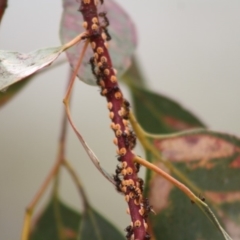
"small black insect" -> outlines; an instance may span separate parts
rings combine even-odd
[[[128,239],[130,239],[133,233],[133,228],[130,224],[128,227],[127,226],[125,230],[127,233],[125,237]]]
[[[205,200],[205,196],[204,198],[200,193],[198,196],[198,197],[201,201],[205,202],[206,198]]]
[[[123,105],[125,108],[129,108],[130,107],[130,103],[125,99],[123,101]]]
[[[115,172],[117,175],[121,173],[122,169],[122,167],[117,166],[117,170],[116,168]]]
[[[116,190],[121,193],[122,193],[121,186],[121,180],[118,175],[118,174],[114,175],[113,174],[113,178],[116,184]]]
[[[139,178],[137,180],[138,184],[139,182],[139,187],[142,192],[143,192],[143,189],[144,183],[143,179]]]
[[[104,25],[100,27],[104,28],[107,28],[109,25],[109,21],[106,15],[108,13],[104,12],[100,12],[99,15],[99,17],[103,18],[104,22]]]
[[[104,28],[104,32],[106,35],[106,40],[109,41],[111,40],[111,36],[106,28]]]
[[[142,205],[144,209],[144,211],[143,218],[147,219],[149,213],[154,211],[153,210],[153,209],[149,202],[149,199],[147,198],[145,198],[142,203]]]
[[[137,173],[138,173],[140,169],[140,164],[139,163],[135,163],[136,174]]]
[[[95,69],[95,61],[94,57],[91,57],[89,61],[89,62],[91,66],[91,70],[94,76],[97,78],[97,75]]]
[[[146,232],[144,239],[145,240],[150,240],[151,238],[151,236],[147,233]]]
[[[122,160],[122,156],[117,156],[117,159],[120,163]]]
[[[108,93],[115,92],[119,91],[119,87],[116,85],[112,87],[107,89],[108,91]]]

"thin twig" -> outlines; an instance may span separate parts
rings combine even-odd
[[[58,182],[58,175],[60,167],[65,157],[66,134],[67,130],[67,119],[65,111],[63,113],[63,117],[61,126],[61,130],[59,138],[59,148],[57,157],[54,165],[37,193],[34,197],[33,199],[27,207],[24,219],[24,221],[22,233],[21,240],[28,240],[29,238],[31,222],[32,217],[34,210],[36,206],[48,187],[53,178],[55,177],[55,181],[53,189],[53,194],[55,195],[57,194]],[[70,77],[69,82],[72,81]]]
[[[64,51],[71,47],[82,40],[84,36],[85,37],[87,34],[87,32],[84,32],[80,34],[73,39],[71,40],[67,43],[62,46],[62,51]]]
[[[163,157],[159,151],[152,145],[145,134],[145,132],[141,127],[137,121],[133,113],[131,111],[129,114],[129,118],[132,126],[140,142],[145,149],[152,153],[155,158],[159,161],[161,162],[174,174],[183,182],[188,186],[195,192],[202,192],[196,185],[188,180],[179,170],[174,167],[172,163],[165,159]]]
[[[31,220],[33,212],[35,208],[35,207],[45,192],[51,181],[57,173],[61,164],[61,159],[58,157],[53,167],[47,176],[44,182],[35,196],[28,206],[26,210],[24,221],[24,223],[22,233],[21,240],[28,240],[30,231]]]
[[[189,197],[191,201],[193,201],[198,198],[190,189],[167,173],[155,165],[142,158],[141,158],[138,156],[136,156],[134,160],[136,162],[146,167],[147,168],[152,170],[160,175],[168,181],[170,182],[177,187],[182,191]]]
[[[69,109],[69,99],[72,89],[75,79],[77,75],[77,73],[82,63],[83,58],[87,49],[89,42],[90,41],[86,41],[80,56],[77,64],[76,68],[75,68],[73,73],[68,87],[67,92],[64,98],[63,102],[65,106],[65,107]]]

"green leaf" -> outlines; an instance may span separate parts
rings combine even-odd
[[[77,238],[79,225],[81,220],[81,215],[77,212],[73,210],[66,205],[61,201],[56,199],[52,199],[46,208],[43,212],[38,218],[34,225],[33,230],[31,234],[30,240],[63,240],[61,239],[70,240],[76,240]],[[62,234],[63,238],[60,237]]]
[[[65,50],[62,46],[58,47],[41,49],[27,53],[23,53],[1,50],[0,51],[0,91],[4,91],[11,85],[33,74],[39,70],[49,65],[58,57],[61,52]]]
[[[197,194],[201,194],[205,198],[208,205],[210,205],[219,220],[229,234],[234,239],[240,239],[240,140],[238,138],[227,134],[219,133],[202,129],[199,129],[170,135],[169,137],[161,137],[153,140],[153,144],[159,151],[164,158],[172,162],[173,166],[179,170],[185,177],[183,179],[178,176],[174,176],[191,188]],[[164,237],[169,240],[176,239],[177,233],[181,231],[183,237],[177,239],[219,239],[219,236],[215,229],[212,225],[200,211],[194,205],[188,204],[189,200],[178,190],[174,188],[171,184],[155,174],[150,181],[150,190],[149,194],[151,202],[157,215],[153,217],[153,222],[156,233],[160,232],[165,234]],[[172,173],[159,162],[153,162],[170,174]],[[167,228],[168,223],[171,227]]]
[[[189,129],[198,127],[202,127],[205,125],[187,110],[183,108],[180,104],[162,95],[153,92],[149,90],[145,90],[137,87],[131,86],[132,93],[134,105],[134,110],[136,114],[137,119],[141,126],[148,132],[155,133],[170,133],[175,132],[181,130]]]
[[[106,12],[110,23],[108,27],[108,31],[111,36],[112,40],[108,42],[109,46],[109,51],[114,68],[116,68],[119,77],[127,70],[131,63],[131,58],[135,50],[137,43],[137,39],[135,27],[131,18],[126,12],[119,4],[112,0],[109,0],[104,2],[103,6],[98,6],[99,12]],[[81,32],[84,32],[85,30],[82,25],[83,21],[82,14],[78,10],[80,6],[80,2],[75,0],[63,0],[63,11],[61,24],[60,29],[60,37],[62,42],[67,42],[75,36]],[[79,69],[78,74],[79,79],[88,84],[92,85],[96,85],[96,80],[91,72],[91,68],[89,64],[90,57],[94,56],[93,55],[93,50],[89,47],[84,57],[83,62],[83,66]],[[71,67],[75,68],[81,52],[82,48],[82,44],[78,44],[66,51],[67,56]],[[100,17],[99,18],[101,25],[104,24],[104,20]]]
[[[119,240],[123,240],[125,239],[121,234],[115,227],[96,211],[93,209],[89,208],[85,213],[83,216],[81,223],[79,237],[78,239],[85,240],[85,239],[98,240],[106,240],[110,239]]]
[[[25,79],[27,80],[18,82],[11,87],[11,88],[7,90],[9,91],[1,92],[0,93],[0,107],[4,106],[7,103],[15,96],[21,91],[19,90],[22,90],[30,80],[31,79]]]
[[[126,72],[122,77],[120,80],[123,80],[126,84],[139,86],[143,88],[146,86],[146,81],[144,79],[143,75],[140,70],[141,68],[141,66],[138,61],[136,56],[133,56],[132,60],[132,64],[131,65]]]

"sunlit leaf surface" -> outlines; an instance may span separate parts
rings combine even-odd
[[[4,91],[11,85],[31,75],[37,71],[51,64],[59,55],[63,51],[62,47],[54,47],[52,48],[41,49],[28,53],[23,53],[1,50],[0,51],[0,91]]]
[[[109,44],[109,50],[114,67],[117,71],[120,77],[127,69],[130,65],[131,61],[131,57],[135,49],[136,45],[136,33],[134,25],[130,17],[117,3],[112,0],[108,0],[98,7],[99,12],[107,12],[107,17],[110,23],[108,30],[112,38],[112,40],[108,42]],[[82,25],[83,21],[82,14],[78,10],[80,6],[80,2],[75,0],[63,0],[63,12],[60,33],[62,43],[68,42],[70,40],[80,33],[85,31]],[[86,53],[83,63],[82,67],[79,69],[78,76],[81,80],[88,84],[92,85],[96,85],[96,80],[93,75],[89,63],[89,59],[93,56],[93,52],[91,48],[89,48]],[[80,53],[84,44],[80,43],[67,50],[66,52],[71,66],[75,67],[79,58]],[[104,20],[100,18],[101,22]]]

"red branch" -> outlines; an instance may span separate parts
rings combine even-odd
[[[115,134],[114,142],[117,146],[118,159],[121,163],[121,166],[117,166],[116,173],[114,176],[117,190],[125,195],[132,221],[131,225],[126,228],[127,234],[127,239],[143,240],[150,239],[150,235],[146,232],[147,226],[146,221],[150,208],[147,199],[143,199],[142,193],[143,185],[143,180],[137,177],[137,173],[140,167],[133,162],[135,156],[132,150],[134,148],[136,141],[135,135],[129,127],[128,114],[129,116],[129,103],[124,98],[117,81],[116,72],[112,65],[111,59],[108,52],[108,45],[107,40],[110,40],[110,35],[108,34],[107,27],[109,22],[104,12],[98,14],[97,9],[98,0],[82,0],[81,5],[79,9],[83,16],[84,20],[83,25],[88,32],[88,37],[92,47],[94,54],[90,61],[92,67],[92,71],[96,78],[98,84],[101,88],[101,95],[106,97],[108,103],[107,105],[110,112],[109,116],[111,120],[111,127]]]
[[[0,23],[1,21],[3,16],[6,8],[7,8],[7,0],[0,0]]]

